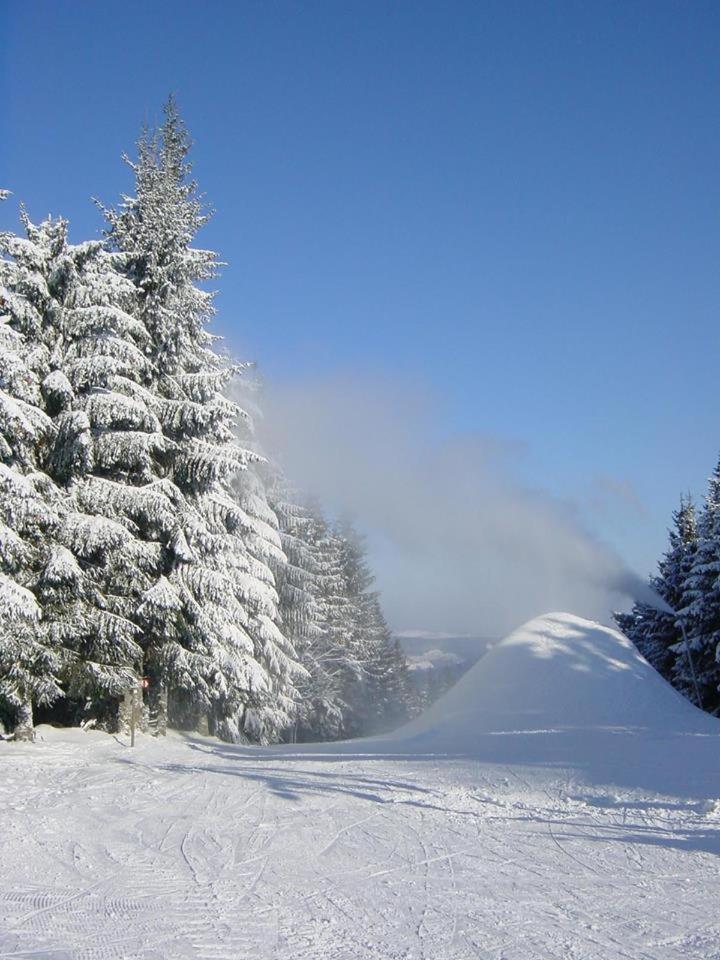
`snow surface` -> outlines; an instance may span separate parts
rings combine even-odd
[[[236,748],[208,738],[171,736],[164,741],[142,738],[134,751],[121,739],[90,731],[42,729],[38,744],[0,744],[3,837],[0,895],[0,957],[46,958],[218,958],[475,960],[720,958],[720,725],[677,696],[618,633],[564,613],[531,621],[496,647],[421,718],[391,736],[353,742],[268,749]]]

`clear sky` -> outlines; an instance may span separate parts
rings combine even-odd
[[[450,436],[479,432],[517,449],[521,481],[575,502],[586,522],[646,572],[664,543],[666,526],[681,489],[701,491],[719,451],[720,149],[720,5],[716,2],[447,2],[348,0],[316,2],[2,1],[1,6],[0,183],[25,202],[34,219],[51,212],[69,217],[76,240],[97,234],[101,223],[90,196],[113,202],[130,183],[119,154],[131,150],[142,120],[156,118],[167,93],[174,89],[194,139],[195,174],[217,213],[201,240],[229,262],[221,281],[218,324],[235,352],[258,361],[268,380],[313,379],[346,371],[361,379],[400,378],[434,391],[439,401],[436,428]],[[6,203],[0,213],[4,227],[14,224],[17,206]]]

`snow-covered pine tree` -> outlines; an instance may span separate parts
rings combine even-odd
[[[271,493],[271,504],[279,520],[282,543],[288,562],[277,571],[284,628],[289,631],[306,674],[298,680],[300,704],[293,736],[299,740],[336,740],[347,733],[348,704],[343,700],[343,691],[360,673],[359,664],[354,660],[351,648],[351,613],[342,566],[342,543],[329,526],[318,503],[295,495],[281,482]]]
[[[684,642],[678,641],[673,648],[675,656],[671,674],[672,683],[690,699],[695,699],[694,688],[697,681],[703,708],[716,715],[720,709],[720,461],[709,480],[707,495],[697,525],[697,540],[689,560],[689,569],[684,581],[679,613],[683,619],[692,656],[692,666],[686,654]]]
[[[291,630],[286,627],[282,616],[278,577],[283,576],[289,561],[284,552],[277,517],[268,501],[266,489],[270,472],[263,463],[255,463],[236,475],[233,482],[233,493],[246,519],[244,527],[243,540],[249,555],[254,562],[253,573],[272,590],[277,592],[272,616],[265,615],[254,636],[261,645],[261,662],[267,667],[271,682],[267,696],[252,708],[257,726],[262,732],[264,739],[277,740],[286,737],[295,724],[300,697],[296,686],[306,673],[300,663]],[[253,445],[252,436],[247,434],[249,421],[243,421],[246,445]]]
[[[316,601],[320,634],[316,656],[317,661],[323,665],[323,673],[317,672],[317,679],[323,681],[322,700],[313,699],[322,710],[315,709],[314,727],[321,740],[332,737],[327,719],[334,714],[341,714],[342,722],[334,736],[356,736],[360,728],[353,694],[362,677],[362,666],[357,647],[357,607],[351,594],[347,566],[346,544],[338,530],[326,522],[318,510],[316,536],[314,547],[318,588]]]
[[[411,694],[408,684],[407,663],[400,646],[395,643],[382,611],[378,593],[373,589],[374,577],[368,565],[363,540],[349,520],[341,521],[337,534],[341,543],[341,560],[347,598],[347,611],[351,625],[349,646],[354,660],[359,666],[359,674],[350,677],[342,696],[348,706],[346,728],[352,735],[372,732],[398,725],[409,717]]]
[[[57,677],[62,665],[62,652],[53,647],[50,636],[40,626],[41,608],[33,591],[49,554],[48,544],[58,527],[58,517],[48,479],[38,468],[52,439],[52,423],[43,410],[38,364],[41,358],[24,336],[10,326],[10,292],[4,287],[13,266],[3,259],[0,263],[0,446],[0,718],[14,728],[17,739],[33,739],[33,704],[49,704],[62,695]]]
[[[407,673],[407,661],[398,643],[393,639],[382,612],[377,593],[371,589],[374,579],[368,567],[361,539],[347,520],[334,529],[326,521],[318,504],[294,493],[278,473],[269,488],[271,506],[279,520],[282,545],[287,561],[276,570],[284,630],[289,632],[307,676],[300,681],[301,705],[295,734],[301,740],[336,739],[342,736],[355,736],[398,725],[417,709],[417,698]]]
[[[213,294],[200,285],[216,276],[218,263],[215,253],[191,247],[193,239],[208,218],[190,175],[188,136],[172,97],[166,105],[164,121],[157,133],[145,132],[138,145],[138,161],[130,164],[135,175],[135,195],[124,197],[119,210],[105,210],[111,246],[126,255],[127,272],[139,296],[136,315],[149,334],[155,399],[153,407],[165,436],[174,446],[169,475],[192,508],[181,530],[184,546],[194,559],[172,570],[168,581],[192,613],[191,628],[197,642],[210,656],[214,667],[204,678],[213,700],[213,718],[216,731],[225,738],[271,739],[286,722],[285,705],[293,700],[286,654],[277,626],[277,596],[272,580],[246,545],[249,518],[233,494],[232,481],[236,474],[261,458],[235,440],[235,426],[245,413],[223,394],[235,369],[211,349],[214,338],[206,328],[214,314]]]
[[[410,680],[407,659],[398,639],[394,638],[387,624],[377,594],[371,594],[362,601],[368,607],[367,651],[363,665],[363,680],[368,696],[360,702],[364,705],[365,715],[361,720],[363,734],[394,729],[420,712],[416,689]]]
[[[393,698],[387,720],[388,727],[392,729],[406,720],[412,719],[421,713],[424,708],[417,686],[411,675],[410,666],[407,656],[398,637],[392,637],[390,657],[392,676],[392,683],[397,691],[397,698]],[[460,678],[456,674],[454,683]]]
[[[318,544],[326,530],[317,504],[307,505],[275,466],[270,470],[267,485],[269,505],[277,519],[283,555],[274,559],[272,566],[279,597],[281,628],[292,644],[304,672],[297,680],[298,696],[293,725],[286,733],[291,740],[301,739],[338,738],[342,729],[342,711],[337,692],[340,686],[334,678],[336,656],[329,660],[325,634],[322,627],[320,598],[321,586]]]
[[[615,613],[614,618],[619,627],[657,671],[666,679],[672,682],[676,661],[687,657],[681,630],[676,617],[643,603],[635,603],[629,613]],[[685,594],[697,544],[697,527],[695,506],[690,496],[681,498],[678,510],[673,513],[673,526],[669,533],[669,546],[658,565],[658,573],[650,578],[648,585],[677,612],[686,604]],[[674,648],[679,644],[683,645],[681,654]]]
[[[132,596],[130,581],[140,575],[141,564],[136,545],[136,523],[113,508],[113,497],[93,489],[93,470],[102,467],[102,452],[113,406],[109,378],[124,348],[126,365],[131,344],[122,345],[122,314],[108,291],[121,282],[99,243],[71,246],[68,242],[66,221],[49,219],[37,226],[24,214],[25,237],[3,235],[0,242],[9,259],[3,264],[11,326],[34,343],[43,404],[52,424],[52,442],[47,447],[41,464],[55,483],[46,482],[47,498],[52,498],[58,517],[55,539],[46,538],[47,555],[33,587],[43,610],[39,633],[48,633],[53,647],[64,651],[61,680],[70,701],[105,718],[139,669],[143,654],[137,642],[139,627],[131,620]],[[72,352],[84,340],[92,344],[92,353]]]
[[[316,616],[313,593],[315,577],[311,545],[313,541],[314,519],[278,469],[272,471],[268,485],[267,498],[269,506],[277,520],[282,556],[276,555],[271,561],[279,598],[279,604],[283,629],[295,646],[301,646],[306,633],[313,630]]]
[[[344,518],[332,529],[331,540],[337,542],[338,567],[339,573],[338,579],[343,601],[335,604],[341,629],[338,633],[345,648],[348,661],[352,668],[344,671],[341,695],[345,705],[344,718],[344,733],[349,736],[358,736],[367,729],[377,729],[381,724],[382,707],[378,701],[380,694],[381,673],[379,665],[373,661],[377,648],[374,615],[379,608],[371,603],[376,597],[369,592],[374,579],[367,564],[361,539],[348,518]]]
[[[69,529],[70,545],[80,556],[105,598],[101,653],[104,660],[119,659],[133,671],[122,676],[125,687],[140,675],[150,678],[152,699],[162,710],[166,701],[162,691],[170,684],[202,692],[201,678],[210,663],[204,651],[193,644],[182,599],[167,583],[168,572],[191,559],[182,532],[182,517],[191,511],[181,493],[167,476],[174,445],[164,435],[153,409],[152,364],[148,357],[149,336],[135,314],[136,296],[135,286],[123,275],[124,257],[96,243],[66,249],[70,260],[62,314],[62,366],[55,377],[66,377],[72,399],[57,416],[62,440],[54,459],[54,475],[72,492],[74,502],[93,518],[90,526],[81,515]],[[85,438],[86,457],[77,457],[72,451]],[[165,717],[159,717],[159,727],[164,729]]]

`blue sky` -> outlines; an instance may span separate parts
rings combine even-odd
[[[446,435],[488,434],[513,451],[519,480],[573,501],[588,526],[619,548],[640,571],[649,570],[664,542],[669,515],[682,489],[701,491],[720,449],[718,421],[719,180],[720,5],[700,2],[330,2],[33,2],[2,4],[0,179],[37,219],[49,212],[69,216],[76,240],[97,234],[101,223],[90,196],[113,202],[131,184],[119,157],[173,89],[195,140],[195,172],[217,214],[202,239],[229,263],[220,282],[218,327],[238,354],[257,360],[267,379],[282,382],[346,374],[369,383],[389,378],[422,385],[437,396],[435,430]],[[3,227],[13,225],[17,207],[6,204],[0,213]]]

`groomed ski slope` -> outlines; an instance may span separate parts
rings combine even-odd
[[[510,960],[720,958],[720,725],[675,694],[618,633],[566,614],[554,614],[529,622],[492,650],[428,713],[392,736],[340,744],[259,750],[229,746],[210,739],[172,735],[165,742],[143,738],[133,751],[119,737],[42,727],[39,743],[0,745],[0,793],[3,831],[0,855],[0,956],[70,960],[102,958],[184,958],[316,960],[506,958]]]

